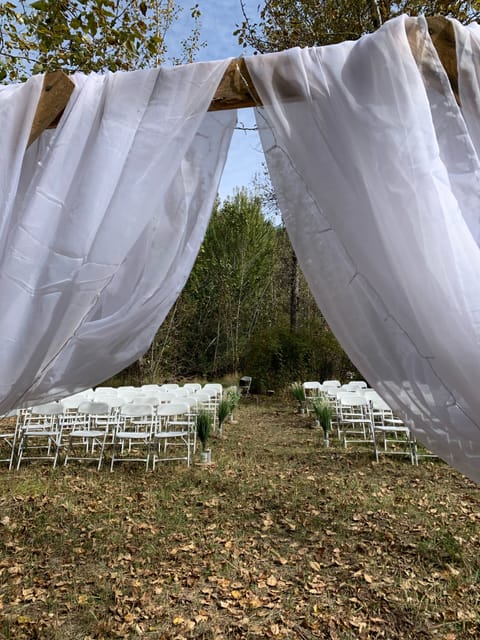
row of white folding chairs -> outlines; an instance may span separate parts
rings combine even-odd
[[[376,461],[381,454],[409,455],[412,463],[418,462],[417,450],[414,437],[409,428],[399,419],[395,416],[392,410],[376,391],[367,387],[366,381],[353,381],[344,385],[339,385],[337,381],[327,381],[327,384],[313,381],[308,381],[303,384],[307,399],[313,400],[318,397],[322,397],[330,402],[333,412],[333,421],[337,431],[337,437],[342,440],[345,448],[351,443],[373,443]]]
[[[354,391],[339,391],[336,398],[339,436],[342,438],[345,448],[351,443],[373,443],[375,457],[378,463],[380,455],[398,455],[409,456],[413,465],[418,463],[416,443],[413,434],[407,425],[395,415],[391,408],[374,389],[361,388]]]
[[[111,469],[116,462],[132,456],[124,456],[126,441],[131,452],[133,442],[148,444],[147,456],[142,457],[148,469],[152,439],[163,443],[164,457],[159,457],[158,445],[153,454],[153,467],[159,459],[184,459],[190,465],[191,451],[196,449],[195,414],[197,407],[189,403],[169,403],[156,408],[152,405],[132,404],[124,405],[113,413],[107,403],[84,401],[75,412],[65,411],[61,403],[56,402],[15,412],[16,418],[10,417],[10,428],[4,432],[9,434],[5,441],[9,447],[9,458],[4,460],[12,468],[15,460],[18,470],[23,460],[49,459],[55,467],[61,453],[65,454],[64,465],[71,459],[86,460],[97,460],[99,469],[102,463],[106,444],[112,445]],[[165,454],[172,441],[186,447],[185,455],[173,457]],[[117,455],[117,444],[121,445],[122,456]],[[11,425],[14,418],[15,426]]]
[[[339,390],[343,390],[354,391],[358,389],[364,389],[368,387],[367,383],[362,380],[354,380],[342,385],[339,380],[325,380],[321,383],[318,381],[307,381],[303,382],[303,387],[307,397],[314,397],[330,393],[334,394]]]

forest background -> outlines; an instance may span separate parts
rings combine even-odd
[[[334,337],[311,295],[291,248],[266,171],[252,185],[241,185],[232,196],[215,203],[209,228],[188,282],[157,334],[147,354],[117,375],[117,382],[136,384],[191,378],[213,379],[234,378],[247,374],[253,377],[253,391],[281,390],[295,380],[337,378],[344,380],[359,375]],[[0,2],[0,82],[23,81],[32,74],[60,68],[67,72],[81,71],[124,70],[157,66],[167,61],[177,64],[193,61],[201,46],[201,2],[190,9],[191,31],[177,48],[176,58],[168,57],[166,34],[178,18],[181,7],[173,0],[39,0],[35,2]],[[452,16],[466,24],[480,17],[480,2],[353,0],[267,0],[260,4],[256,16],[250,16],[243,2],[239,0],[245,18],[231,36],[250,51],[265,53],[297,46],[319,46],[358,38],[377,29],[385,21],[402,13]]]

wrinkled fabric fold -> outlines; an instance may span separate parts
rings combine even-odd
[[[385,24],[379,31],[355,41],[333,46],[290,51],[247,59],[248,69],[264,106],[256,112],[268,166],[288,233],[315,299],[351,360],[375,389],[402,415],[422,443],[453,466],[480,482],[480,396],[477,390],[480,365],[480,281],[479,223],[480,205],[478,143],[478,85],[476,72],[480,67],[477,29],[455,24],[462,95],[476,97],[472,115],[459,108],[429,36],[425,20],[401,17]],[[407,25],[414,28],[422,47],[414,60],[407,36]]]
[[[42,78],[33,78],[23,86],[0,89],[2,136],[17,136],[18,144],[9,143],[9,153],[1,154],[0,169],[3,190],[0,266],[0,352],[3,356],[0,377],[0,412],[68,394],[102,382],[142,355],[148,349],[155,333],[187,280],[205,233],[236,119],[236,112],[206,113],[212,98],[230,60],[174,68],[111,74],[74,75],[75,91],[56,131],[47,131],[24,153]],[[21,113],[28,111],[32,115],[20,124]]]

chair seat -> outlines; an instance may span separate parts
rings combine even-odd
[[[70,432],[69,437],[92,437],[90,438],[99,437],[105,435],[105,431],[101,430],[92,430],[86,429],[84,430],[75,430]]]
[[[154,438],[162,439],[186,436],[188,435],[186,430],[184,431],[174,431],[158,432],[154,434]]]
[[[150,438],[149,434],[147,434],[144,432],[122,431],[117,431],[116,436],[118,439],[122,439],[122,438],[130,440],[145,440]]]

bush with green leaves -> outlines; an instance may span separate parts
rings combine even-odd
[[[322,380],[331,378],[348,379],[351,372],[355,372],[355,369],[329,329],[324,326],[317,325],[292,331],[287,325],[282,324],[257,332],[250,340],[242,361],[242,370],[247,370],[252,377],[252,392],[257,393],[264,393],[269,390],[281,391],[287,389],[292,380]]]

